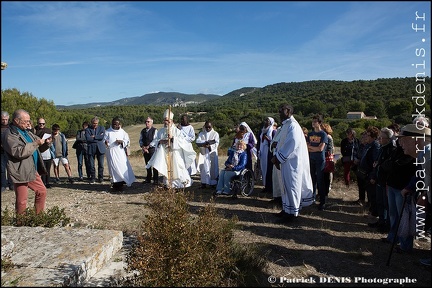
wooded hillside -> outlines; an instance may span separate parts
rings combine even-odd
[[[323,115],[326,122],[330,124],[334,131],[333,136],[336,144],[340,142],[346,128],[352,127],[360,132],[368,126],[372,125],[383,127],[395,122],[403,125],[412,121],[412,114],[415,113],[416,103],[411,96],[419,96],[416,87],[417,82],[415,76],[406,78],[397,78],[370,80],[342,81],[320,80],[286,83],[278,83],[261,88],[253,87],[245,87],[231,92],[223,96],[211,98],[211,100],[185,107],[173,107],[172,110],[175,115],[175,122],[179,122],[180,115],[186,113],[190,114],[190,122],[196,122],[211,121],[223,140],[222,145],[229,145],[233,126],[243,121],[247,122],[254,131],[258,133],[265,117],[273,117],[278,122],[278,108],[280,104],[287,102],[294,106],[294,115],[301,125],[311,130],[311,116],[318,113]],[[80,109],[56,108],[55,103],[44,99],[42,95],[33,96],[30,92],[21,92],[17,89],[2,90],[2,109],[10,113],[19,108],[27,109],[35,122],[38,117],[44,117],[49,124],[59,124],[63,132],[70,136],[74,136],[84,120],[90,121],[91,117],[98,116],[105,127],[109,127],[112,118],[116,116],[123,118],[123,126],[143,124],[147,116],[153,117],[156,123],[162,123],[163,112],[168,106],[152,104],[148,105],[123,105],[103,106]],[[349,120],[345,117],[349,111],[360,111],[369,116],[377,116],[377,120],[364,119],[358,120]],[[430,77],[423,78],[426,89],[424,94],[426,98],[425,113],[430,118]]]

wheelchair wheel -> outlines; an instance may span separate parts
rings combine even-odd
[[[237,196],[240,192],[241,194],[241,179],[237,177],[239,176],[234,176],[232,180],[231,179],[230,187],[231,185],[231,190],[233,197],[237,198]]]
[[[257,183],[262,181],[262,173],[261,168],[258,161],[257,163],[256,161],[254,168],[254,173],[253,173],[255,180]]]
[[[247,197],[251,195],[254,189],[255,179],[253,174],[250,170],[246,169],[244,169],[241,174],[240,176],[241,178],[240,182],[241,184],[240,191],[242,195],[243,196]]]

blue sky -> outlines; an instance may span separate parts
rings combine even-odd
[[[16,88],[23,92],[30,92],[36,97],[51,100],[57,105],[68,105],[112,101],[159,91],[193,94],[202,93],[223,95],[242,87],[261,87],[282,82],[299,82],[313,80],[373,80],[379,78],[414,77],[418,70],[411,65],[424,60],[430,64],[430,1],[410,2],[243,2],[205,2],[129,2],[125,1],[95,2],[47,2],[1,1],[1,60],[9,65],[1,74],[1,89]],[[412,22],[426,25],[426,33],[412,30]],[[422,47],[427,49],[427,57],[419,59],[414,52]],[[421,15],[426,12],[426,22],[415,19],[416,10]],[[430,67],[426,67],[426,75],[430,76]]]

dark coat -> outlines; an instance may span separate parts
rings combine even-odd
[[[97,126],[96,130],[91,127],[86,128],[86,134],[85,132],[87,144],[87,154],[91,155],[95,155],[98,150],[100,154],[105,154],[106,152],[106,146],[104,140],[105,132],[105,128],[102,126]]]

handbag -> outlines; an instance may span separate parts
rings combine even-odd
[[[325,159],[325,163],[324,170],[322,170],[326,173],[333,173],[335,171],[335,167],[334,156],[333,154],[327,152],[326,155]]]
[[[73,149],[77,149],[78,147],[78,143],[76,140],[72,146]]]

